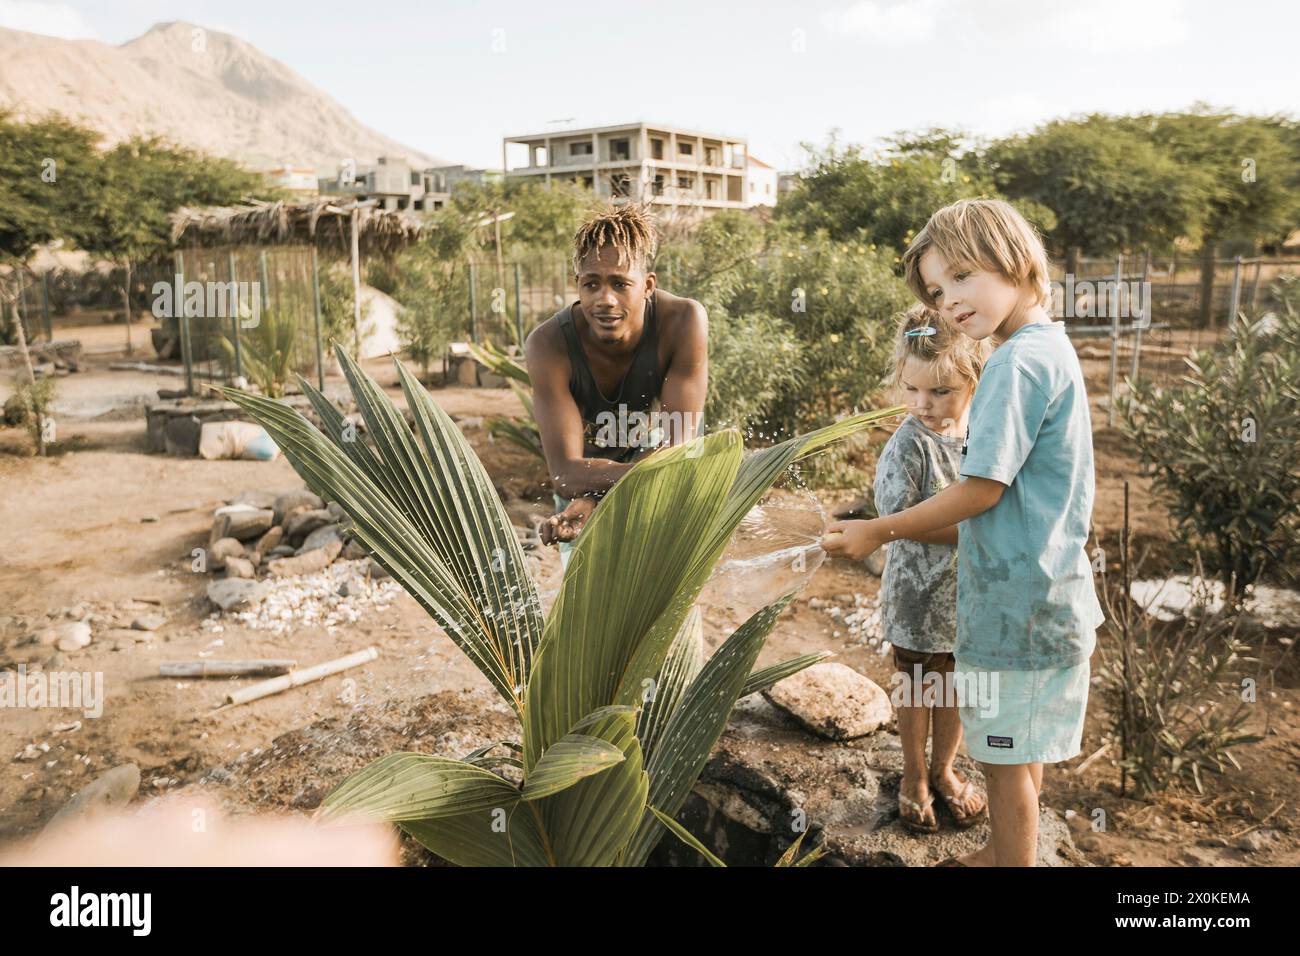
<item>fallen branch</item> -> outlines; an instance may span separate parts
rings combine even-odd
[[[1100,748],[1083,761],[1082,763],[1073,769],[1073,773],[1077,775],[1082,774],[1089,766],[1110,749],[1111,743],[1107,742]]]
[[[356,653],[253,685],[227,694],[225,706],[245,703],[278,693],[293,687],[318,680],[371,661],[378,657],[378,650],[373,646]]]
[[[291,660],[262,659],[258,660],[206,661],[187,661],[165,662],[160,664],[159,675],[165,677],[204,677],[259,676],[266,677],[287,674],[296,668],[298,662]]]

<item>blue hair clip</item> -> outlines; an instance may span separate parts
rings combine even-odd
[[[930,326],[923,326],[909,330],[904,333],[905,337],[910,337],[933,336],[937,334],[937,329]]]

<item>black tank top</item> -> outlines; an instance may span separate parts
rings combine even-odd
[[[571,366],[569,389],[580,411],[584,426],[584,457],[626,462],[645,446],[635,441],[637,435],[633,433],[641,420],[647,430],[651,422],[650,413],[658,408],[658,401],[663,382],[658,355],[658,334],[655,310],[655,297],[652,293],[646,304],[643,331],[629,368],[612,400],[602,394],[591,371],[574,323],[572,303],[556,315],[564,335]],[[635,412],[645,413],[645,419],[631,414]],[[620,419],[620,406],[625,409]]]

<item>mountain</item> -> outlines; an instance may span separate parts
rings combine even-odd
[[[240,161],[252,167],[314,166],[320,175],[333,174],[342,160],[353,157],[360,166],[382,155],[405,157],[419,167],[447,162],[411,149],[363,125],[342,106],[286,66],[236,37],[177,21],[157,24],[142,36],[117,46],[91,40],[68,40],[0,28],[0,109],[8,109],[20,118],[35,118],[52,110],[102,132],[109,144],[136,134],[156,134],[176,143]]]

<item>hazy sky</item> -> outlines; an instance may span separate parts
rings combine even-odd
[[[1244,111],[1300,113],[1300,73],[1296,66],[1300,3],[1259,0],[823,0],[604,2],[324,2],[209,0],[0,0],[0,26],[121,44],[160,21],[181,20],[237,35],[283,62],[342,103],[364,123],[411,146],[454,162],[499,166],[501,136],[545,130],[556,119],[583,126],[644,119],[747,137],[752,153],[780,169],[799,165],[801,140],[823,143],[834,127],[848,140],[870,145],[894,131],[941,125],[980,134],[1003,134],[1074,112],[1179,109],[1199,100]]]

